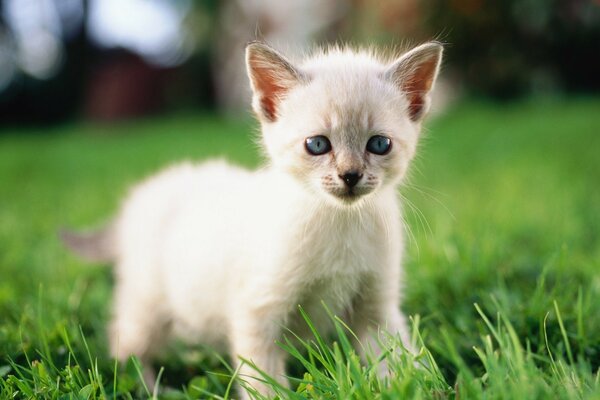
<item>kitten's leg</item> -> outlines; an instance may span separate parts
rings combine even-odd
[[[362,346],[359,350],[364,360],[368,353],[376,358],[380,356],[384,350],[389,349],[394,343],[388,335],[397,335],[400,339],[404,348],[413,354],[417,354],[410,340],[410,332],[406,318],[399,308],[399,298],[396,284],[381,280],[380,282],[373,281],[368,287],[360,298],[355,302],[353,316],[351,322],[352,328]],[[384,361],[380,365],[379,370],[380,376],[388,375],[388,364]]]
[[[282,385],[287,387],[288,383],[285,377],[285,355],[283,351],[276,343],[280,330],[264,317],[250,318],[248,314],[233,323],[231,338],[232,357],[236,360],[239,371],[239,376],[262,395],[269,396],[274,395],[270,385],[263,383],[264,379],[260,373],[250,365],[242,361],[241,358],[255,364],[257,368],[276,380]],[[248,394],[243,389],[240,395],[244,398],[248,398]]]
[[[412,343],[409,325],[407,319],[400,309],[400,305],[389,304],[387,308],[385,323],[382,325],[385,331],[393,335],[398,335],[405,349],[415,355],[417,352]]]
[[[141,289],[137,285],[133,286],[120,281],[115,289],[114,315],[110,327],[109,338],[111,355],[123,364],[132,356],[136,356],[142,364],[144,381],[150,390],[155,386],[155,374],[150,363],[152,357],[161,346],[166,335],[166,328],[156,303],[155,293]]]

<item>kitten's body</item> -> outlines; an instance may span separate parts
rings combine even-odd
[[[269,169],[253,172],[230,166],[222,161],[198,166],[183,164],[169,169],[136,188],[126,203],[114,231],[119,256],[117,289],[127,300],[134,299],[142,308],[124,316],[116,325],[134,323],[144,330],[168,322],[179,336],[215,345],[228,336],[238,320],[255,313],[262,324],[300,327],[304,325],[297,321],[297,305],[301,304],[313,317],[323,317],[321,299],[336,313],[350,317],[358,295],[365,295],[364,285],[380,278],[394,286],[391,302],[398,305],[399,267],[388,270],[382,266],[399,266],[402,242],[395,193],[391,190],[374,196],[363,206],[343,209],[311,196],[286,175]],[[145,334],[132,335],[136,341],[143,340]],[[148,297],[148,304],[139,300]],[[384,279],[385,273],[394,274]]]
[[[422,117],[428,105],[427,95],[438,71],[441,49],[437,43],[420,46],[388,67],[369,54],[338,50],[312,58],[297,68],[264,44],[250,44],[247,54],[249,71],[255,95],[253,104],[262,124],[263,142],[272,163],[255,173],[220,162],[199,165],[183,164],[166,170],[135,188],[112,226],[110,240],[102,242],[116,263],[116,295],[111,336],[112,353],[121,360],[133,354],[147,360],[170,335],[208,344],[227,346],[235,358],[246,358],[271,375],[283,380],[284,358],[276,343],[286,326],[299,334],[306,329],[296,308],[300,303],[323,333],[331,327],[321,303],[347,321],[364,344],[372,343],[372,333],[381,327],[400,336],[409,347],[406,322],[399,310],[401,275],[402,234],[396,188],[414,154]],[[322,154],[312,154],[306,138],[325,137],[331,148]],[[384,152],[369,147],[371,138],[388,137],[392,146]],[[242,365],[242,374],[258,376],[252,368]],[[249,382],[265,394],[268,389],[256,381]]]

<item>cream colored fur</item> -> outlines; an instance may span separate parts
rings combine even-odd
[[[258,171],[249,171],[221,161],[173,166],[136,186],[124,203],[111,229],[116,271],[116,290],[110,340],[113,355],[122,361],[133,354],[147,362],[170,336],[228,349],[236,363],[242,356],[284,383],[285,356],[276,343],[282,336],[283,326],[305,335],[306,328],[296,309],[301,304],[324,334],[332,327],[321,305],[322,301],[336,314],[345,319],[364,344],[374,345],[373,334],[380,328],[400,336],[404,344],[410,348],[408,328],[400,308],[403,238],[397,187],[415,153],[422,118],[429,102],[428,94],[438,72],[442,47],[436,43],[426,43],[388,64],[370,52],[334,48],[319,53],[296,65],[265,45],[254,42],[247,47],[248,68],[255,95],[253,104],[262,126],[262,142],[270,162]],[[310,155],[305,148],[305,138],[319,134],[330,138],[332,152],[319,156]],[[393,141],[388,155],[371,154],[364,149],[372,134],[384,134]],[[261,99],[273,94],[259,84],[266,79],[282,85],[271,99],[277,110],[274,116],[265,115]],[[339,176],[350,170],[362,173],[352,198],[343,197],[347,187]],[[241,364],[240,375],[262,393],[269,393],[267,386],[252,378],[260,376],[250,367]],[[420,90],[418,100],[424,104],[417,114],[410,114],[411,94],[403,90],[409,83]]]

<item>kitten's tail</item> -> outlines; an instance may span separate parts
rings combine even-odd
[[[67,248],[74,252],[78,256],[83,259],[90,262],[109,263],[116,261],[116,247],[114,241],[114,230],[111,223],[103,228],[94,231],[82,232],[76,232],[64,229],[61,229],[59,233],[60,238]]]

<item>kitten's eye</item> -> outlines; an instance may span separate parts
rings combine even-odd
[[[375,135],[370,138],[367,143],[366,147],[367,151],[368,151],[374,154],[380,155],[384,155],[388,153],[391,149],[391,139],[387,137],[379,135]]]
[[[306,138],[305,143],[305,147],[308,153],[312,155],[321,155],[329,152],[332,148],[331,144],[328,138],[322,135],[315,136]]]

